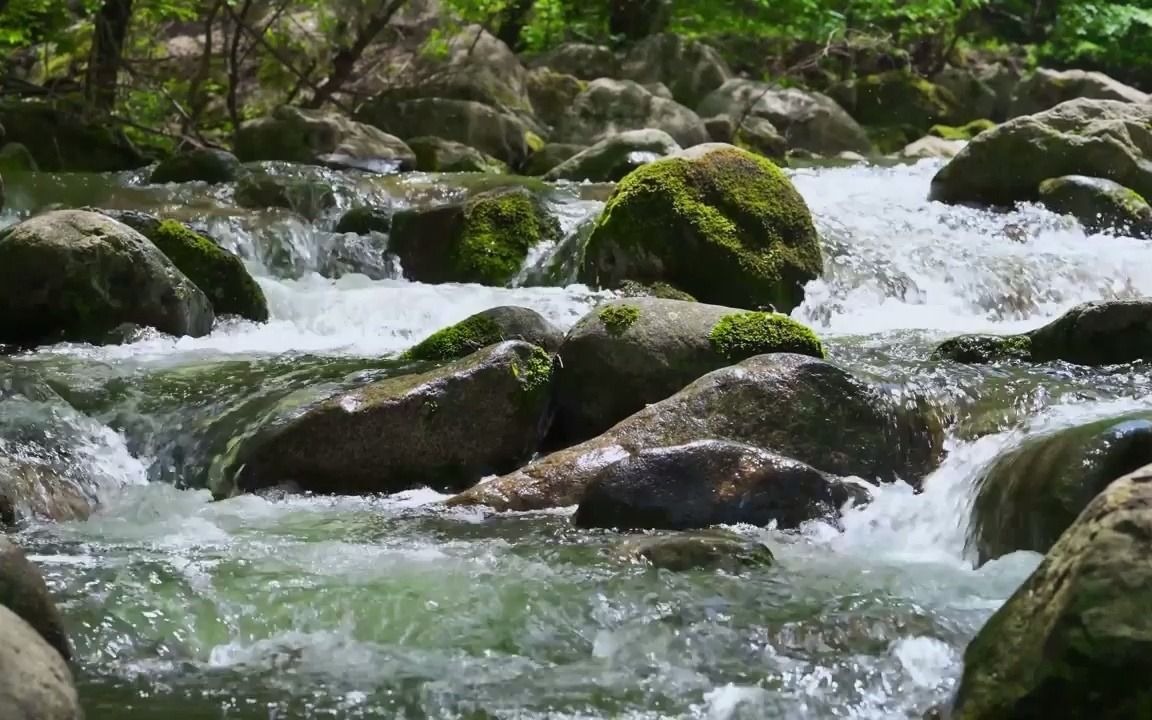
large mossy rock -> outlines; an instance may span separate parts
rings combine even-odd
[[[409,139],[408,143],[416,156],[416,169],[423,172],[458,173],[468,173],[475,172],[495,174],[509,173],[509,167],[501,161],[476,149],[460,143],[435,137],[426,136]]]
[[[675,100],[688,107],[694,107],[706,96],[732,77],[732,71],[716,49],[695,40],[689,40],[675,34],[659,34],[645,38],[630,48],[623,63],[622,77],[644,84],[663,83],[670,91]]]
[[[749,116],[760,117],[769,120],[784,138],[790,149],[800,149],[823,155],[834,155],[846,151],[867,154],[872,152],[872,145],[863,128],[833,99],[820,93],[792,88],[780,88],[749,80],[733,79],[726,82],[702,100],[695,110],[703,117],[726,115],[734,121]]]
[[[537,67],[547,67],[557,72],[571,75],[584,80],[593,80],[604,77],[609,78],[618,78],[621,74],[621,61],[613,51],[606,46],[574,42],[567,42],[559,45],[536,58],[532,64]]]
[[[1047,554],[1040,566],[989,620],[964,652],[964,670],[950,716],[952,720],[1001,720],[1009,718],[1097,718],[1101,720],[1128,720],[1152,715],[1152,689],[1146,679],[1152,668],[1152,596],[1152,467],[1146,467],[1114,481],[1091,502]]]
[[[973,511],[971,544],[975,546],[981,563],[1018,550],[1046,552],[1096,495],[1116,478],[1152,462],[1152,414],[1139,414],[1101,420],[1031,439],[997,460],[979,480]]]
[[[664,281],[704,302],[754,309],[770,305],[786,313],[803,301],[803,284],[820,276],[823,258],[809,208],[785,175],[770,161],[729,145],[709,144],[643,166],[622,180],[609,200],[590,237],[579,279],[589,284],[613,288],[630,279],[644,283]]]
[[[771,550],[759,541],[730,531],[718,529],[698,532],[684,532],[654,535],[647,534],[625,539],[613,549],[613,554],[623,560],[673,572],[680,572],[696,570],[721,570],[732,573],[752,568],[763,568],[773,565],[775,560]]]
[[[556,125],[554,140],[589,145],[624,131],[653,128],[669,133],[683,148],[708,142],[709,136],[701,118],[690,109],[672,100],[657,96],[642,85],[633,81],[602,78],[588,84],[587,88],[577,96],[565,114]]]
[[[19,546],[4,537],[0,537],[0,604],[21,618],[66,660],[72,658],[72,648],[60,614],[41,573],[27,558]]]
[[[267,116],[245,122],[237,131],[235,141],[235,155],[244,162],[263,161],[278,161],[349,167],[385,172],[412,170],[416,164],[415,155],[409,147],[398,138],[370,125],[355,121],[339,113],[322,110],[307,110],[290,106],[280,106]]]
[[[845,82],[830,89],[829,94],[860,123],[868,127],[887,129],[889,134],[901,138],[900,147],[922,136],[932,125],[955,122],[958,116],[956,100],[949,91],[907,70],[894,70]],[[882,151],[891,151],[899,147],[878,147]]]
[[[64,658],[38,635],[32,627],[9,609],[0,606],[0,705],[5,720],[82,720],[84,716],[68,665]]]
[[[550,181],[562,180],[602,182],[617,182],[640,166],[678,152],[682,149],[671,136],[661,130],[644,129],[625,131],[604,139],[570,157],[545,174],[544,179]]]
[[[919,397],[897,395],[858,379],[831,363],[803,355],[779,353],[760,355],[703,376],[672,397],[644,408],[594,439],[545,456],[509,474],[484,483],[449,500],[450,505],[487,505],[500,510],[527,510],[579,504],[589,484],[606,466],[647,449],[678,446],[701,440],[724,440],[745,444],[799,460],[825,472],[841,476],[856,475],[870,481],[890,481],[900,478],[915,485],[938,463],[942,439],[940,422]]]
[[[1137,89],[1124,84],[1100,72],[1077,70],[1059,70],[1040,68],[1017,85],[1009,111],[1009,117],[1035,114],[1047,110],[1067,101],[1080,98],[1118,101],[1128,103],[1152,103],[1152,96]]]
[[[547,68],[536,68],[529,72],[527,81],[528,91],[536,115],[547,124],[553,125],[560,121],[574,100],[587,87],[586,83],[575,76],[559,73]]]
[[[936,358],[975,364],[1012,360],[1036,362],[1066,361],[1075,364],[1091,366],[1116,364],[1152,359],[1152,300],[1125,300],[1084,303],[1076,306],[1048,324],[1027,333],[1006,336],[984,335],[965,335],[945,341],[932,353]]]
[[[1075,217],[1089,233],[1102,233],[1107,232],[1144,238],[1152,236],[1152,206],[1139,194],[1111,180],[1077,175],[1047,179],[1039,185],[1039,201],[1050,211]]]
[[[1080,99],[1066,102],[1041,113],[1015,118],[976,137],[932,179],[930,199],[951,203],[1009,206],[1018,201],[1037,200],[1041,182],[1047,179],[1070,175],[1084,175],[1112,180],[1146,197],[1152,196],[1152,104],[1141,105],[1107,100]]]
[[[442,490],[466,488],[486,475],[508,472],[532,456],[547,425],[553,366],[551,357],[540,348],[517,340],[487,347],[460,360],[423,372],[376,381],[288,412],[241,442],[233,465],[235,490],[250,491],[284,484],[317,493],[388,493],[425,485]],[[233,488],[215,487],[216,495],[227,494]]]
[[[389,249],[399,257],[406,277],[415,281],[433,283],[458,282],[503,286],[516,277],[532,248],[542,242],[557,242],[560,235],[559,223],[548,211],[542,200],[529,190],[522,188],[502,188],[477,194],[465,201],[422,210],[399,211],[393,217]]]
[[[62,103],[58,105],[40,101],[8,101],[0,103],[0,124],[5,130],[5,142],[22,144],[29,150],[39,168],[44,171],[110,172],[134,169],[147,165],[149,161],[112,122],[106,119],[90,119],[82,108]]]
[[[211,184],[227,183],[235,181],[241,170],[240,160],[230,152],[211,148],[192,148],[178,153],[160,162],[150,175],[149,182],[157,184],[171,183],[200,182]]]
[[[618,422],[649,405],[669,397],[703,375],[720,368],[764,353],[789,352],[823,358],[823,347],[811,330],[783,314],[742,311],[727,307],[677,300],[638,298],[610,302],[593,309],[570,330],[559,351],[562,362],[556,385],[557,411],[551,438],[561,444],[572,444],[600,434]]]
[[[153,243],[128,226],[95,212],[65,210],[38,215],[0,232],[0,343],[23,345],[68,341],[101,343],[122,325],[129,324],[152,327],[174,335],[203,336],[211,330],[214,319],[210,301]]]
[[[210,238],[195,231],[179,221],[159,218],[141,212],[121,211],[108,214],[142,234],[161,250],[183,274],[205,293],[211,302],[215,316],[234,315],[258,322],[265,322],[269,316],[266,298],[261,288],[248,272],[240,258],[225,250]]]
[[[479,312],[455,324],[434,333],[405,352],[403,357],[414,360],[445,361],[465,357],[485,347],[509,340],[522,340],[554,354],[559,348],[563,339],[561,331],[537,312],[528,308],[512,306],[500,306]]]
[[[747,524],[792,529],[816,518],[834,519],[855,494],[855,488],[803,463],[740,443],[705,440],[674,447],[646,449],[603,468],[589,484],[572,519],[576,526],[621,529],[696,529],[719,525]]]

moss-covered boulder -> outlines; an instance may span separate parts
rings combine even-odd
[[[1152,236],[1152,207],[1143,196],[1113,181],[1101,178],[1074,175],[1044,180],[1039,187],[1039,202],[1053,212],[1074,216],[1089,233],[1112,233],[1144,238]]]
[[[1100,72],[1079,70],[1057,70],[1046,68],[1040,68],[1018,84],[1009,111],[1009,117],[1034,114],[1047,110],[1067,101],[1080,98],[1118,101],[1137,104],[1152,102],[1152,96],[1137,89],[1122,83]]]
[[[235,186],[233,197],[236,206],[253,209],[281,208],[290,210],[308,219],[314,219],[337,205],[336,195],[329,184],[313,177],[282,172],[275,166],[246,166]]]
[[[661,130],[646,129],[625,131],[604,139],[585,149],[556,166],[543,177],[547,181],[564,180],[606,182],[618,181],[640,166],[678,152],[682,149],[671,136]]]
[[[973,512],[971,543],[977,551],[981,563],[1018,550],[1027,550],[1045,553],[1098,493],[1116,478],[1152,462],[1152,413],[1138,413],[1096,421],[1027,440],[1023,445],[1000,458],[980,477]]]
[[[940,124],[932,125],[927,134],[947,140],[953,140],[968,141],[985,131],[993,129],[997,124],[987,119],[978,119],[959,126]]]
[[[389,249],[399,257],[406,277],[412,280],[431,283],[460,282],[502,286],[514,279],[523,265],[531,248],[542,242],[556,242],[561,234],[558,222],[548,211],[542,200],[527,189],[515,187],[481,192],[465,201],[422,210],[398,211],[393,217]]]
[[[589,484],[572,519],[577,527],[628,529],[696,529],[719,525],[747,524],[791,529],[816,518],[836,520],[842,507],[855,497],[857,488],[797,461],[745,444],[711,440],[704,440],[680,446],[646,449],[604,467]]]
[[[1147,717],[1152,710],[1152,689],[1147,681],[1147,671],[1152,670],[1152,616],[1147,612],[1152,599],[1152,468],[1146,467],[1115,481],[1094,499],[1051,549],[1039,567],[989,620],[965,650],[963,673],[950,714],[951,720],[999,720],[1005,718],[1096,718],[1112,720]]]
[[[416,163],[415,155],[409,147],[398,138],[370,125],[355,121],[339,113],[323,110],[307,110],[290,106],[280,106],[267,116],[244,122],[236,133],[234,149],[237,157],[244,162],[263,161],[278,161],[347,167],[379,172],[394,172],[413,169]]]
[[[72,658],[72,648],[60,614],[41,573],[27,558],[19,546],[5,538],[0,537],[0,604],[24,620],[51,646],[66,660]]]
[[[446,361],[465,357],[487,346],[510,340],[522,340],[553,354],[559,349],[563,336],[560,330],[537,312],[528,308],[512,306],[500,306],[477,313],[453,325],[435,332],[405,352],[403,357],[415,360]]]
[[[474,172],[496,174],[504,174],[509,172],[508,166],[503,162],[476,149],[460,143],[428,136],[409,139],[408,143],[416,155],[416,169],[423,172],[460,173],[469,173]]]
[[[547,124],[552,125],[561,119],[577,96],[586,88],[586,83],[574,76],[557,72],[547,68],[536,68],[529,72],[527,78],[527,88],[531,102],[537,116]]]
[[[830,89],[829,94],[859,122],[865,126],[889,129],[897,143],[895,147],[877,147],[884,152],[895,150],[920,137],[933,125],[954,122],[957,116],[957,103],[949,91],[908,70],[895,70],[848,81]]]
[[[1067,102],[1035,115],[1018,117],[978,135],[951,161],[940,170],[932,180],[930,198],[941,202],[1001,206],[1010,206],[1019,201],[1038,200],[1040,183],[1047,179],[1070,175],[1085,175],[1113,180],[1147,198],[1152,195],[1152,104],[1136,104],[1105,100],[1080,99]]]
[[[317,493],[386,493],[427,485],[441,490],[466,488],[486,475],[508,472],[533,455],[547,424],[553,362],[543,349],[517,340],[490,346],[457,361],[423,372],[381,380],[299,407],[293,407],[239,443],[231,469],[235,489],[245,492],[282,484]],[[234,488],[216,487],[217,496],[226,494]]]
[[[803,355],[778,353],[758,356],[705,375],[675,395],[636,412],[601,435],[577,445],[546,455],[511,473],[482,484],[449,500],[450,505],[487,505],[500,510],[523,510],[567,506],[579,503],[589,484],[607,466],[646,449],[675,446],[708,439],[742,443],[798,460],[825,472],[842,476],[855,475],[870,481],[904,480],[917,485],[939,460],[942,440],[941,423],[922,398],[908,393],[896,394],[884,388],[860,380],[831,363]]]
[[[726,530],[715,529],[704,531],[635,536],[620,542],[613,550],[613,554],[622,560],[674,572],[697,570],[721,570],[733,573],[752,568],[762,568],[774,565],[775,559],[769,548],[757,540]]]
[[[706,373],[762,353],[791,352],[823,358],[823,346],[810,329],[780,313],[748,312],[727,307],[677,300],[638,298],[610,302],[593,309],[572,327],[559,351],[563,365],[557,374],[557,412],[551,439],[555,444],[570,444],[593,437],[646,406],[669,397]]]
[[[675,100],[689,107],[694,107],[706,96],[733,76],[732,71],[716,49],[703,43],[673,34],[658,34],[646,38],[635,44],[629,49],[623,64],[622,77],[644,84],[660,82],[667,86]]]
[[[532,65],[538,67],[547,67],[557,72],[572,75],[583,80],[594,80],[600,78],[616,78],[621,76],[621,60],[612,49],[602,45],[574,42],[567,42],[559,45],[534,59]]]
[[[616,80],[601,78],[590,83],[573,101],[565,114],[555,126],[555,140],[570,143],[580,143],[589,145],[627,130],[657,129],[669,133],[683,148],[707,142],[709,137],[700,117],[690,109],[672,100],[655,95],[641,84],[628,80]]]
[[[199,336],[210,332],[214,319],[210,301],[153,243],[129,227],[99,213],[83,211],[56,211],[39,215],[0,232],[0,343],[30,345],[61,341],[104,342],[113,331],[125,324],[148,326],[169,334]]]
[[[150,161],[128,139],[118,127],[106,118],[93,118],[83,108],[63,102],[59,104],[42,101],[0,101],[0,124],[5,130],[5,142],[22,144],[28,149],[40,169],[46,171],[108,172],[135,169],[147,165]]]
[[[341,216],[334,227],[333,232],[342,234],[349,233],[360,235],[368,235],[372,233],[388,233],[391,227],[392,209],[375,206],[359,206],[349,210]]]
[[[533,152],[527,163],[522,169],[523,174],[529,176],[541,176],[545,175],[563,163],[586,149],[585,145],[568,143],[547,143],[538,150]]]
[[[754,309],[770,305],[787,313],[803,300],[803,284],[821,275],[822,259],[817,235],[807,205],[784,174],[771,161],[731,146],[711,143],[641,167],[621,181],[589,238],[580,279],[589,284],[612,288],[629,279],[644,282],[665,281],[705,302]]]
[[[1033,362],[1049,362],[1059,360],[1081,365],[1093,366],[1115,364],[1152,359],[1152,300],[1126,300],[1083,303],[1072,308],[1056,319],[1040,328],[1023,334],[1003,336],[985,335],[967,335],[945,341],[933,351],[936,358],[975,364],[1014,360]]]
[[[230,152],[212,148],[196,148],[180,152],[160,162],[153,170],[149,181],[156,184],[192,182],[196,181],[214,184],[233,182],[239,175],[241,168],[239,159]]]
[[[33,627],[7,608],[0,606],[0,708],[4,709],[4,720],[83,720],[84,715],[68,664],[62,656],[39,636]]]
[[[39,171],[39,167],[29,149],[21,143],[5,143],[0,149],[0,173],[23,173]]]

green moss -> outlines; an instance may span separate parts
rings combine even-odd
[[[692,302],[697,302],[696,298],[689,294],[682,291],[667,283],[658,281],[646,285],[629,279],[620,284],[618,294],[624,297],[651,297]]]
[[[821,358],[825,356],[823,346],[811,329],[782,314],[765,312],[732,313],[721,318],[712,329],[709,338],[713,348],[720,354],[733,362],[757,355],[778,352],[787,352],[803,354]]]
[[[972,139],[977,135],[996,126],[993,121],[985,119],[978,119],[959,127],[939,124],[932,126],[929,130],[930,135],[950,140],[962,140],[967,141]]]
[[[465,204],[463,230],[452,261],[459,276],[465,281],[497,286],[505,285],[517,275],[530,249],[542,240],[558,235],[558,227],[532,194],[524,191],[507,191],[483,194]]]
[[[1007,336],[983,335],[968,335],[956,337],[942,343],[932,354],[932,359],[978,364],[1014,360],[1030,360],[1033,354],[1033,344],[1031,336],[1024,334]]]
[[[475,315],[461,322],[438,331],[405,352],[402,357],[411,360],[442,361],[457,359],[468,355],[482,348],[502,340],[499,326],[491,318]]]
[[[547,388],[551,383],[554,367],[552,357],[541,348],[534,346],[530,355],[527,359],[513,361],[512,368],[520,384],[521,389],[526,395],[533,396]]]
[[[525,142],[532,153],[538,152],[545,146],[546,142],[537,134],[531,131],[525,131],[524,136]]]
[[[611,305],[600,310],[598,314],[598,318],[608,332],[614,336],[620,336],[630,328],[639,318],[639,309],[631,305],[617,304],[619,305]]]

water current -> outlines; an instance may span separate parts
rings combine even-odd
[[[928,360],[933,343],[958,332],[1034,328],[1079,301],[1152,294],[1152,245],[1125,237],[1088,236],[1073,222],[1030,206],[999,214],[926,202],[934,162],[917,165],[798,169],[790,173],[818,219],[827,267],[793,315],[819,329],[835,362],[885,382],[916,387],[932,396],[950,417],[947,459],[916,495],[907,484],[884,487],[870,506],[849,512],[840,530],[816,522],[797,533],[741,527],[772,547],[778,566],[744,573],[656,571],[609,558],[612,533],[574,530],[565,511],[496,515],[477,509],[445,511],[431,490],[380,498],[242,497],[214,503],[203,488],[227,442],[294,390],[311,383],[392,371],[389,355],[478,310],[504,304],[528,305],[567,328],[602,296],[581,286],[503,289],[407,283],[382,253],[383,241],[329,233],[338,211],[356,201],[401,206],[442,202],[493,181],[413,176],[402,180],[332,176],[338,204],[313,224],[287,213],[241,211],[230,206],[227,188],[145,185],[136,177],[29,176],[11,179],[5,224],[49,203],[144,209],[199,222],[245,259],[270,299],[271,323],[230,322],[201,340],[148,335],[122,346],[57,345],[9,359],[37,370],[78,412],[66,413],[19,396],[0,412],[0,441],[19,451],[30,424],[66,452],[54,459],[99,488],[103,507],[90,521],[30,525],[19,537],[56,592],[76,647],[78,685],[89,720],[280,720],[291,718],[579,719],[916,718],[952,692],[966,642],[1037,564],[1039,555],[1019,552],[976,569],[965,545],[973,480],[996,456],[1032,435],[1149,405],[1148,368],[962,367]],[[599,211],[605,187],[552,188],[554,208],[571,234]]]

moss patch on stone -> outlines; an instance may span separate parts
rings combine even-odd
[[[550,385],[554,368],[552,357],[545,351],[539,347],[533,346],[532,352],[528,358],[521,360],[513,360],[512,369],[517,378],[524,393],[533,396],[545,389]]]
[[[598,314],[599,319],[610,335],[619,336],[628,330],[639,318],[639,309],[631,305],[611,305],[600,310]]]
[[[462,278],[488,285],[504,285],[518,273],[530,249],[541,240],[554,234],[545,212],[529,192],[499,192],[476,198],[466,205],[463,233],[454,253],[453,263]]]
[[[475,315],[461,322],[438,331],[405,352],[401,357],[412,360],[439,361],[452,360],[466,356],[482,348],[502,340],[499,326],[491,318]]]
[[[978,119],[961,126],[953,126],[940,124],[934,125],[929,129],[929,135],[949,140],[961,140],[966,141],[970,140],[982,132],[996,127],[996,123],[987,119]]]
[[[725,358],[735,361],[761,354],[781,352],[797,353],[820,358],[825,357],[824,349],[820,341],[810,328],[782,314],[766,312],[732,313],[721,318],[712,329],[709,338],[713,348]]]

